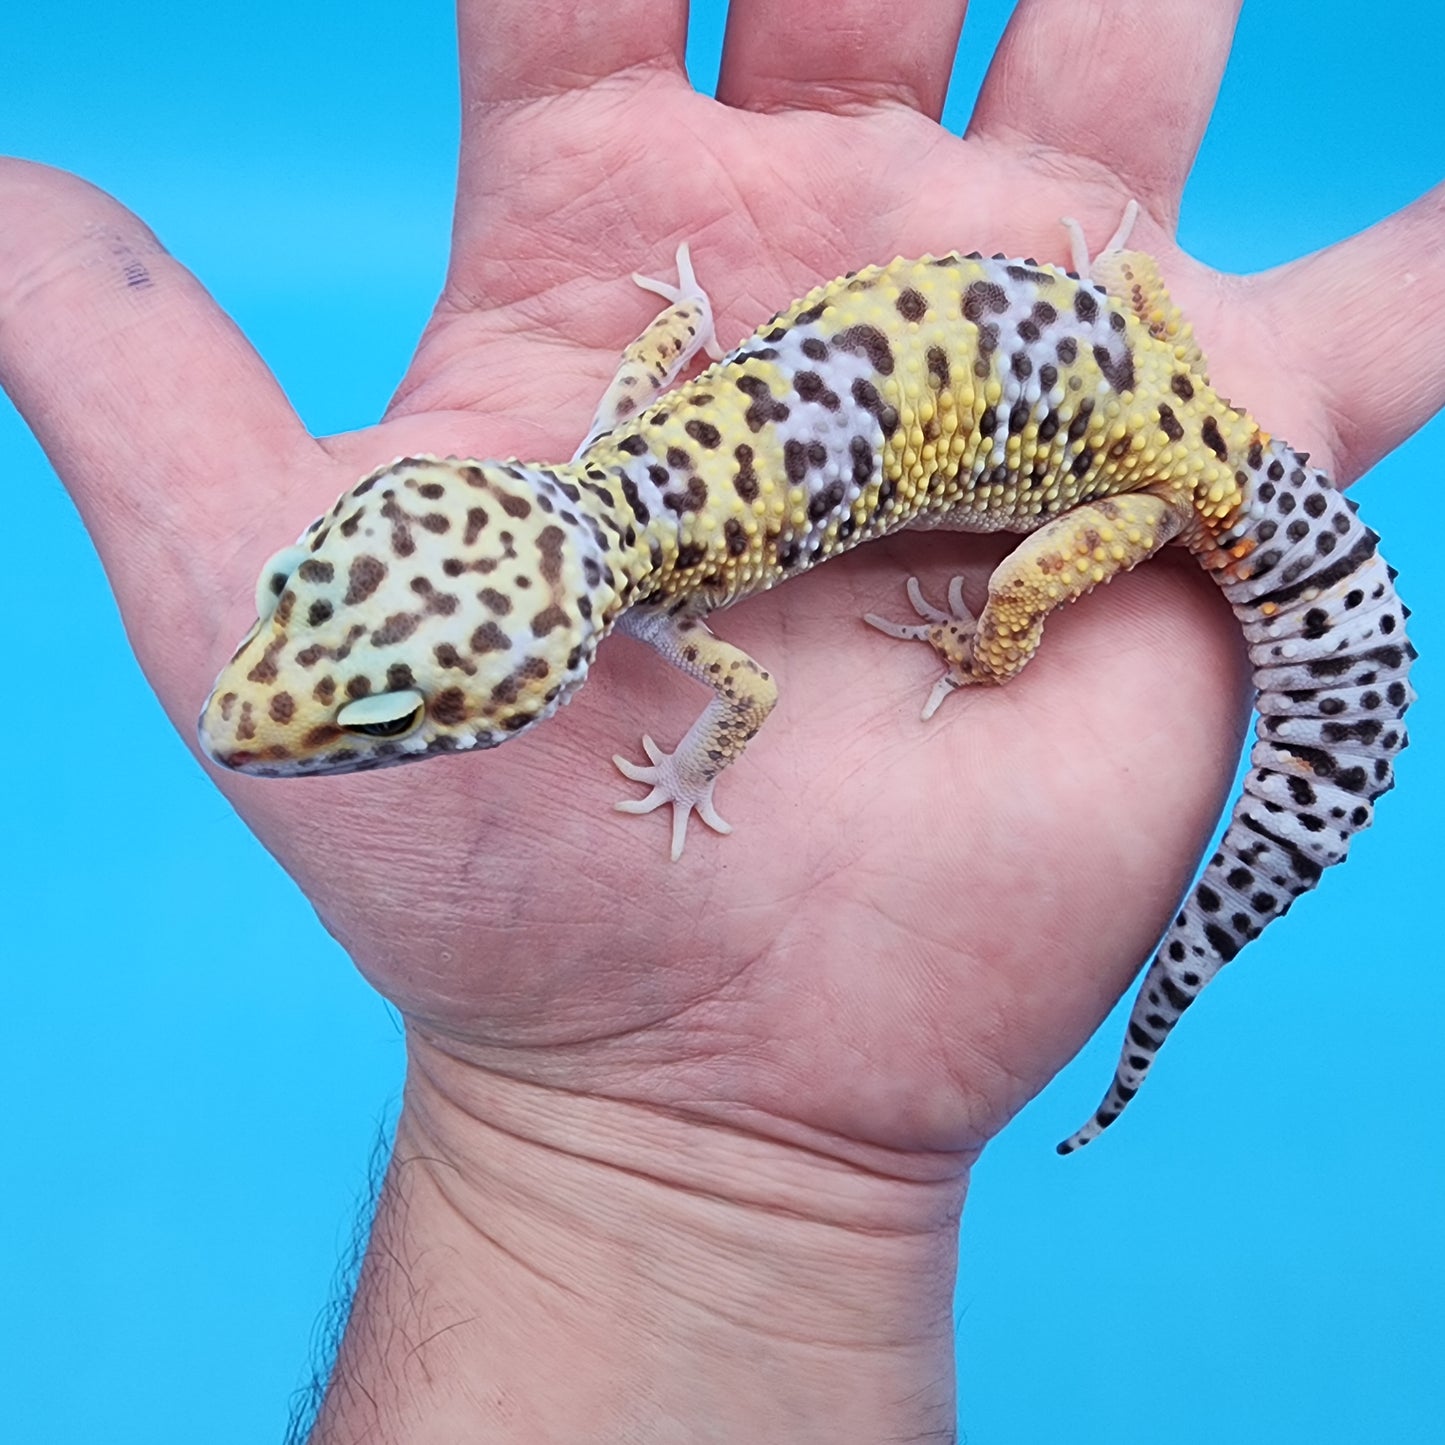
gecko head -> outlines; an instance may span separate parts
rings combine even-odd
[[[230,769],[266,776],[338,773],[385,766],[443,752],[492,747],[551,715],[578,687],[619,605],[604,533],[565,474],[521,464],[406,458],[362,480],[292,546],[267,562],[257,585],[257,623],[219,677],[198,723],[206,756]]]

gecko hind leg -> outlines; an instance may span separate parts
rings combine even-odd
[[[1109,296],[1125,304],[1155,339],[1173,348],[1176,360],[1201,380],[1208,380],[1208,364],[1191,326],[1167,290],[1154,257],[1145,252],[1128,248],[1127,243],[1139,214],[1139,204],[1131,198],[1113,235],[1098,254],[1091,259],[1080,222],[1068,216],[1061,221],[1069,235],[1072,265],[1081,279],[1101,285]]]
[[[988,583],[989,599],[975,622],[963,604],[962,580],[956,577],[949,588],[950,610],[946,613],[927,605],[915,578],[908,583],[909,598],[924,622],[899,625],[872,614],[864,620],[890,637],[927,642],[946,661],[947,669],[930,693],[922,716],[930,718],[953,689],[981,683],[1002,684],[1018,674],[1036,653],[1048,614],[1146,559],[1178,534],[1189,519],[1182,507],[1150,492],[1105,497],[1070,509],[1027,536],[996,568]]]

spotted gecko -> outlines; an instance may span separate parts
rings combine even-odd
[[[1132,1099],[1166,1036],[1211,977],[1344,854],[1392,779],[1415,654],[1378,539],[1322,473],[1211,389],[1202,352],[1148,255],[1125,247],[1135,207],[1093,262],[1072,222],[1073,270],[972,252],[873,265],[812,290],[686,384],[672,385],[701,349],[718,358],[709,301],[680,247],[677,285],[635,277],[669,304],[628,350],[578,453],[568,465],[407,456],[370,474],[262,569],[255,626],[220,676],[199,722],[205,754],[228,769],[269,777],[350,772],[499,744],[550,717],[583,683],[599,642],[614,628],[643,641],[714,694],[673,753],[643,737],[646,765],[617,756],[616,767],[650,792],[616,805],[634,814],[672,806],[672,858],[680,856],[690,814],[722,833],[713,786],[764,724],[778,693],[770,672],[707,628],[708,614],[873,539],[910,527],[1024,533],[1024,540],[993,572],[984,609],[972,617],[956,580],[942,609],[907,582],[917,622],[865,619],[890,637],[926,642],[945,664],[923,716],[959,687],[1007,682],[1034,656],[1047,615],[1173,542],[1184,545],[1221,587],[1245,630],[1260,718],[1245,785],[1220,844],[1145,974],[1112,1085],[1091,1121],[1058,1147],[1064,1154],[1095,1138]]]

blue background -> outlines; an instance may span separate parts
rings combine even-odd
[[[0,1212],[2,1436],[21,1442],[249,1442],[279,1439],[357,1219],[402,1076],[401,1030],[180,746],[135,667],[95,556],[43,457],[15,414],[0,401],[0,443],[10,511],[2,576],[9,649],[3,864],[9,903],[3,1042],[6,1150]],[[1435,917],[1445,753],[1439,723],[1445,604],[1439,561],[1445,426],[1439,419],[1379,467],[1356,493],[1401,572],[1423,658],[1400,786],[1350,863],[1224,975],[1126,1127],[1066,1164],[1051,1149],[1093,1103],[1114,1061],[1120,1015],[989,1151],[968,1200],[958,1305],[963,1428],[968,1442],[1407,1442],[1437,1438],[1445,1412],[1440,942]],[[113,191],[150,223],[251,335],[316,432],[373,421],[399,376],[444,276],[457,125],[452,17],[447,6],[260,1],[244,6],[8,6],[0,103],[0,149],[71,168]],[[1246,7],[1218,110],[1185,198],[1182,244],[1225,270],[1259,270],[1330,242],[1406,203],[1445,172],[1444,25],[1439,7],[1260,0]],[[974,0],[946,121],[960,130],[1010,4]],[[88,710],[68,719],[46,711],[54,629],[86,637]],[[716,77],[722,4],[696,4],[691,69],[700,87]],[[66,613],[36,611],[60,572]],[[1391,276],[1379,276],[1379,307],[1396,304]]]

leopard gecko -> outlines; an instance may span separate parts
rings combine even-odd
[[[918,527],[1025,534],[989,579],[987,604],[972,617],[956,581],[940,608],[908,582],[916,622],[865,619],[890,637],[925,642],[944,664],[923,716],[959,687],[1008,682],[1035,654],[1047,615],[1173,542],[1185,546],[1220,586],[1244,629],[1257,690],[1258,729],[1244,786],[1220,843],[1145,973],[1112,1085],[1090,1122],[1058,1147],[1065,1154],[1097,1136],[1132,1099],[1168,1033],[1213,975],[1344,854],[1391,783],[1415,655],[1379,540],[1322,472],[1211,389],[1204,357],[1148,254],[1125,248],[1135,207],[1093,261],[1072,222],[1073,269],[971,252],[872,265],[816,288],[720,357],[709,303],[681,246],[676,285],[635,277],[669,304],[626,353],[582,446],[567,465],[408,456],[370,473],[261,570],[255,626],[221,674],[199,720],[203,751],[220,766],[267,778],[351,772],[500,744],[550,717],[583,683],[599,643],[614,628],[643,641],[714,694],[672,753],[644,737],[645,765],[618,756],[617,768],[650,791],[616,806],[632,813],[672,806],[672,858],[680,857],[690,814],[722,833],[713,786],[761,728],[778,695],[769,671],[707,628],[709,614],[875,538]],[[717,360],[691,380],[673,384],[704,347]]]

